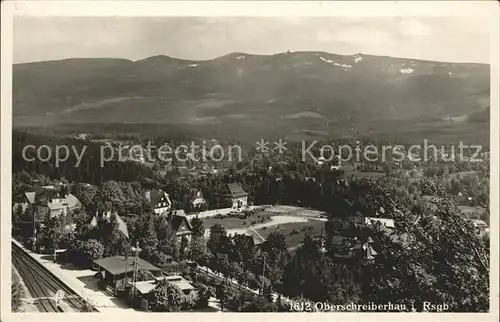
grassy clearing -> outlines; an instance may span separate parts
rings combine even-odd
[[[266,238],[273,232],[278,232],[284,235],[289,248],[294,248],[298,246],[303,242],[305,235],[307,231],[307,227],[312,227],[310,232],[311,236],[317,236],[321,234],[324,226],[324,222],[315,220],[310,220],[307,222],[301,222],[282,224],[276,226],[268,227],[264,227],[257,230],[257,231],[262,237]]]
[[[294,249],[302,244],[306,233],[308,232],[307,228],[311,227],[310,232],[311,236],[316,236],[321,234],[324,226],[324,221],[314,220],[309,220],[305,222],[293,222],[281,223],[276,225],[258,228],[256,230],[263,238],[267,238],[272,232],[279,232],[284,235],[289,248]],[[238,229],[246,229],[263,223],[267,223],[271,221],[271,217],[280,217],[279,213],[282,209],[284,217],[291,212],[299,210],[297,207],[282,207],[283,209],[277,207],[276,212],[260,212],[249,216],[245,219],[241,218],[231,217],[216,218],[214,217],[203,219],[205,229],[208,229],[216,224],[221,224],[227,231]]]

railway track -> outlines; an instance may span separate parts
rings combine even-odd
[[[98,312],[96,309],[91,307],[87,302],[40,263],[38,262],[16,244],[12,242],[12,258],[13,264],[19,273],[32,297],[35,299],[34,303],[41,312],[65,312],[53,299],[57,291],[62,290],[66,294],[62,300],[72,311],[81,312]]]

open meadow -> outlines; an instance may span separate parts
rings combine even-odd
[[[246,218],[242,218],[233,216],[223,216],[207,218],[203,219],[204,226],[207,232],[206,236],[210,236],[208,232],[211,227],[216,224],[222,225],[227,231],[228,235],[241,234],[246,234],[254,236],[258,241],[262,242],[273,232],[279,232],[284,235],[289,249],[293,250],[302,244],[306,233],[312,236],[316,236],[322,233],[326,219],[324,212],[300,207],[292,206],[279,205],[268,207],[263,211],[248,215]]]

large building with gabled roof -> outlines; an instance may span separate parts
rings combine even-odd
[[[236,183],[230,183],[226,185],[225,193],[221,195],[230,201],[230,203],[232,208],[238,210],[245,208],[248,206],[248,193],[246,193],[243,189],[240,184]]]

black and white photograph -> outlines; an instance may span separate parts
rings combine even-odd
[[[106,313],[119,319],[131,314],[176,313],[185,316],[215,318],[238,312],[323,313],[317,321],[335,318],[327,314],[388,313],[400,320],[415,313],[434,313],[432,319],[451,313],[478,313],[470,321],[498,320],[498,35],[499,5],[490,1],[381,3],[253,2],[184,3],[116,1],[88,6],[77,0],[74,7],[62,2],[8,1],[2,4],[2,202],[2,316],[13,320],[51,316],[32,313]],[[291,315],[286,318],[308,319],[307,315]]]

